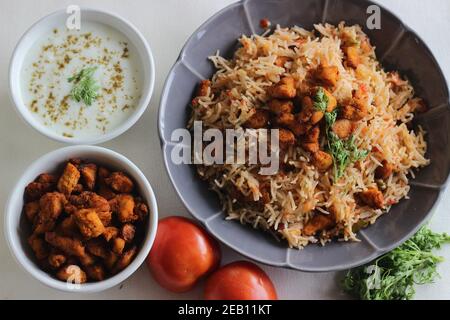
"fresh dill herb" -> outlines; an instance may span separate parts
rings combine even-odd
[[[317,111],[326,112],[328,104],[328,98],[323,88],[321,87],[319,87],[314,97],[314,104],[313,102],[314,107]]]
[[[98,67],[88,67],[83,69],[78,73],[72,77],[68,78],[68,82],[73,82],[74,84],[72,88],[70,93],[70,97],[76,101],[79,102],[83,101],[86,105],[90,106],[97,97],[97,92],[99,88],[93,76]]]
[[[333,110],[335,111],[325,113],[326,133],[328,150],[331,154],[333,158],[333,163],[335,178],[336,180],[342,176],[344,172],[346,167],[352,163],[360,160],[365,158],[368,154],[368,150],[359,150],[355,143],[355,138],[352,134],[346,141],[341,139],[332,131],[332,127],[335,122],[337,118],[337,110]]]
[[[444,260],[442,257],[437,256],[432,253],[432,249],[439,249],[444,243],[450,243],[450,236],[445,233],[441,234],[435,233],[426,227],[422,227],[415,235],[400,246],[370,263],[353,269],[349,270],[342,282],[342,286],[345,291],[360,299],[367,300],[408,300],[413,298],[415,293],[414,285],[430,283],[439,275],[436,268],[438,263]]]

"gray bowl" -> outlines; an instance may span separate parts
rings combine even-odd
[[[333,242],[324,247],[309,245],[304,250],[289,249],[266,234],[235,222],[226,221],[218,198],[196,175],[193,167],[188,165],[175,165],[169,158],[175,143],[170,140],[173,129],[185,127],[189,114],[188,105],[199,80],[210,78],[214,72],[214,68],[207,58],[218,50],[224,55],[230,58],[237,45],[237,39],[243,34],[249,35],[263,31],[259,26],[260,19],[267,18],[275,25],[287,26],[298,25],[312,30],[313,23],[324,22],[336,24],[344,20],[349,24],[359,24],[365,28],[367,16],[366,10],[373,2],[357,0],[248,0],[233,4],[217,13],[201,26],[189,39],[181,52],[166,81],[159,108],[159,130],[166,169],[179,197],[192,215],[205,225],[208,230],[218,239],[241,254],[264,264],[316,272],[348,269],[365,263],[396,247],[411,236],[426,221],[447,181],[450,168],[450,108],[448,87],[442,72],[432,54],[422,40],[389,11],[381,7],[381,30],[365,30],[376,47],[377,55],[385,68],[398,70],[411,80],[419,96],[423,97],[432,109],[415,120],[415,124],[420,124],[427,131],[428,150],[427,154],[432,164],[418,172],[416,179],[411,181],[410,199],[401,201],[388,213],[379,218],[375,224],[359,232],[358,236],[361,242],[353,243]]]

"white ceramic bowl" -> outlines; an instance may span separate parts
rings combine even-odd
[[[152,188],[144,175],[137,166],[121,154],[102,147],[82,146],[71,146],[55,150],[41,157],[30,166],[19,179],[13,189],[5,208],[4,229],[6,240],[13,255],[21,266],[35,278],[50,287],[65,291],[88,293],[102,291],[117,285],[133,274],[144,261],[150,250],[156,235],[158,219],[157,203]],[[28,233],[27,224],[22,214],[24,188],[41,173],[53,171],[70,158],[76,158],[87,159],[110,168],[123,171],[133,178],[141,195],[146,201],[149,206],[150,213],[146,233],[138,253],[130,265],[120,272],[112,277],[102,281],[82,284],[77,287],[69,285],[65,282],[58,280],[38,267],[35,261],[34,256],[27,242]]]
[[[41,19],[29,28],[21,38],[14,51],[11,59],[9,71],[9,82],[11,98],[15,105],[18,112],[25,121],[35,129],[48,137],[58,141],[73,144],[95,144],[105,142],[118,136],[133,126],[142,115],[149,104],[154,87],[155,73],[154,59],[150,48],[147,42],[143,36],[131,23],[115,14],[106,12],[101,10],[81,7],[81,26],[85,20],[101,23],[109,26],[119,31],[125,36],[138,52],[138,62],[142,71],[142,84],[141,97],[134,111],[128,118],[115,128],[103,134],[95,135],[87,137],[75,137],[71,138],[60,135],[42,124],[36,119],[25,104],[22,96],[21,83],[21,72],[27,53],[36,41],[50,32],[56,26],[64,26],[68,15],[65,10],[57,11]]]

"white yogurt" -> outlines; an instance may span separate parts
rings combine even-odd
[[[137,52],[125,36],[118,31],[104,24],[93,22],[83,22],[80,30],[69,30],[64,27],[56,28],[50,31],[48,35],[38,40],[27,54],[21,73],[21,85],[24,102],[38,121],[60,135],[67,137],[85,138],[100,135],[114,129],[126,120],[134,111],[140,99],[142,81],[143,77],[139,67]],[[90,106],[74,100],[69,95],[73,85],[68,79],[87,67],[97,67],[94,77],[99,87],[98,96]]]

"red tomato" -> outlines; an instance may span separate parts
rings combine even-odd
[[[163,287],[174,292],[184,292],[192,289],[200,278],[217,268],[219,266],[221,257],[220,248],[216,240],[211,237],[205,230],[189,219],[182,217],[173,216],[162,219],[159,221],[157,234],[151,250],[146,262],[155,280]]]
[[[277,300],[277,296],[275,288],[271,280],[263,270],[253,263],[246,261],[237,261],[224,266],[215,272],[207,279],[204,294],[205,300]]]

